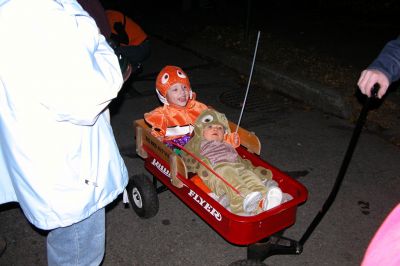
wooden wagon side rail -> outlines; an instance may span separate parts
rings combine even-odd
[[[187,179],[188,177],[187,170],[182,158],[175,153],[168,147],[163,143],[151,134],[150,128],[143,119],[135,120],[134,124],[136,135],[136,151],[138,155],[144,159],[148,158],[148,153],[144,147],[147,147],[158,157],[169,163],[170,169],[171,179],[171,183],[175,186],[181,188],[183,184],[178,177],[178,175]]]

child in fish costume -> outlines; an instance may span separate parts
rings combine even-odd
[[[268,169],[261,167],[256,167],[248,160],[244,159],[240,156],[232,145],[224,140],[225,136],[231,133],[226,116],[214,110],[209,109],[204,111],[199,115],[194,124],[194,134],[190,140],[185,146],[185,150],[193,154],[197,157],[216,173],[216,175],[205,166],[192,158],[187,152],[183,152],[182,156],[188,171],[196,173],[219,199],[224,195],[228,198],[230,211],[236,214],[243,215],[254,215],[277,206],[282,202],[283,194],[277,183],[272,178],[272,172]]]
[[[166,142],[166,141],[173,142],[183,146],[189,141],[193,130],[193,123],[202,111],[208,109],[208,106],[196,100],[196,95],[192,90],[189,78],[185,72],[180,67],[167,65],[159,73],[156,80],[156,93],[163,106],[158,107],[151,111],[143,115],[145,120],[152,128],[151,134],[160,140]],[[228,142],[232,142],[233,135],[226,136]],[[167,143],[168,147],[175,148],[173,145]]]

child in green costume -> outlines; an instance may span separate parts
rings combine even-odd
[[[236,214],[247,215],[254,215],[277,206],[282,202],[282,192],[275,181],[272,178],[272,172],[267,168],[253,166],[250,161],[241,158],[232,145],[224,141],[224,136],[231,133],[228,125],[228,121],[225,115],[214,110],[209,109],[202,112],[196,120],[194,126],[194,135],[191,139],[185,146],[188,151],[196,155],[220,176],[227,182],[222,180],[184,151],[183,156],[188,171],[197,173],[203,181],[213,192],[219,198],[226,196],[230,203],[229,207],[230,211]]]

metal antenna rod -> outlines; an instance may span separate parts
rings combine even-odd
[[[256,55],[257,54],[258,42],[259,44],[260,31],[258,31],[257,39],[254,53],[253,58],[250,74],[248,82],[245,96],[241,111],[237,125],[235,133],[236,132],[237,134],[239,127],[242,117],[246,102],[248,94],[250,84],[254,67]]]

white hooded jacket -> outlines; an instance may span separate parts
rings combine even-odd
[[[50,229],[67,226],[86,218],[115,199],[124,189],[128,180],[127,170],[119,152],[108,117],[108,105],[112,99],[116,97],[122,85],[122,77],[117,58],[99,31],[94,21],[74,0],[37,0],[33,1],[19,0],[0,0],[0,35],[3,39],[0,43],[0,204],[13,201],[19,203],[29,221],[41,229]]]

